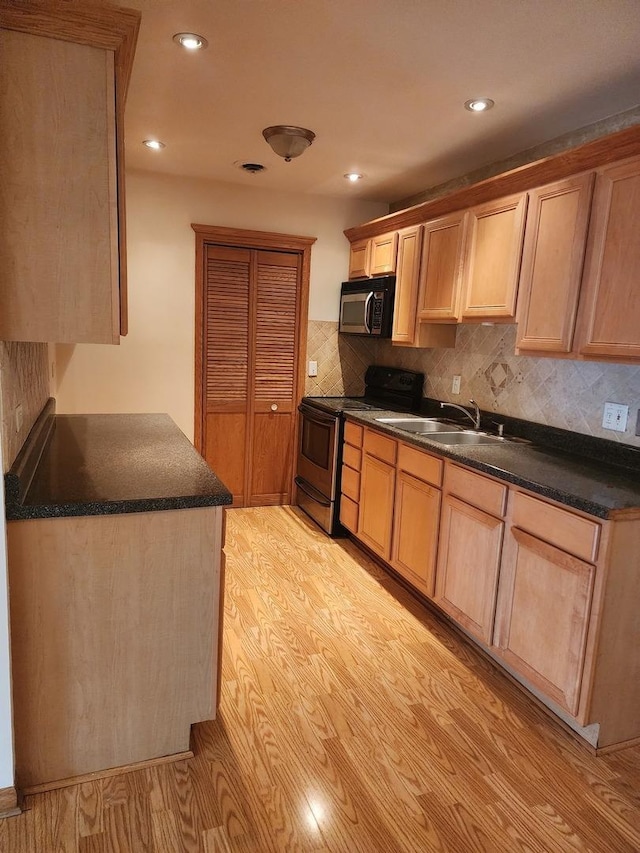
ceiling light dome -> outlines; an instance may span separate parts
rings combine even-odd
[[[205,49],[208,45],[207,39],[200,35],[195,33],[178,33],[173,36],[173,41],[189,51],[193,51]]]
[[[262,132],[264,137],[275,153],[284,158],[287,162],[303,153],[312,143],[315,138],[315,134],[311,131],[302,127],[278,125],[265,128]]]

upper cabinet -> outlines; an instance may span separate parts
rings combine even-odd
[[[423,261],[420,276],[418,311],[418,320],[433,323],[457,323],[459,318],[464,255],[468,217],[465,211],[458,212],[426,223],[424,227],[423,250]]]
[[[555,183],[533,191],[529,195],[518,306],[518,332],[517,347],[520,352],[532,351],[559,354],[570,353],[573,343],[588,227],[594,175],[589,173]]]
[[[350,251],[349,280],[354,279],[372,277],[380,275],[393,275],[396,271],[396,267],[398,244],[398,231],[393,231],[365,240],[354,241],[351,245]]]
[[[578,352],[584,356],[636,360],[640,359],[640,244],[637,225],[640,221],[640,156],[630,160],[598,169],[596,177],[579,319]]]
[[[0,51],[4,60],[0,98],[0,215],[3,225],[0,246],[0,340],[117,343],[126,330],[126,260],[124,252],[124,179],[122,122],[125,96],[139,24],[139,13],[115,8],[70,8],[20,0],[0,3]]]
[[[493,201],[473,208],[468,213],[468,237],[464,265],[463,297],[461,316],[462,321],[487,321],[514,322],[527,200],[526,192]]]

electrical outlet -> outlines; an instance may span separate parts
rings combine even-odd
[[[606,402],[604,406],[603,420],[602,423],[603,428],[624,433],[626,429],[629,409],[628,405]]]
[[[460,394],[461,380],[461,375],[454,375],[452,381],[451,394]]]
[[[308,361],[308,377],[316,377],[318,373],[318,365],[317,361]]]
[[[15,408],[14,412],[15,416],[15,430],[17,434],[21,431],[23,423],[23,411],[22,404],[18,403]]]

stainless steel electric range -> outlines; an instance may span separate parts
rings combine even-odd
[[[419,412],[425,374],[376,365],[368,367],[365,376],[365,393],[363,397],[304,397],[299,407],[300,421],[296,484],[297,488],[297,504],[331,536],[342,535],[346,532],[339,523],[344,412],[356,410],[389,410],[401,412]]]

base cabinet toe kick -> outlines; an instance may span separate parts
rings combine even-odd
[[[360,467],[359,492],[348,491],[343,522],[358,540],[438,608],[535,697],[595,749],[606,751],[640,743],[640,618],[637,604],[640,585],[640,510],[622,512],[608,519],[596,518],[438,456],[365,426],[353,432],[345,458],[351,458],[354,472]]]

